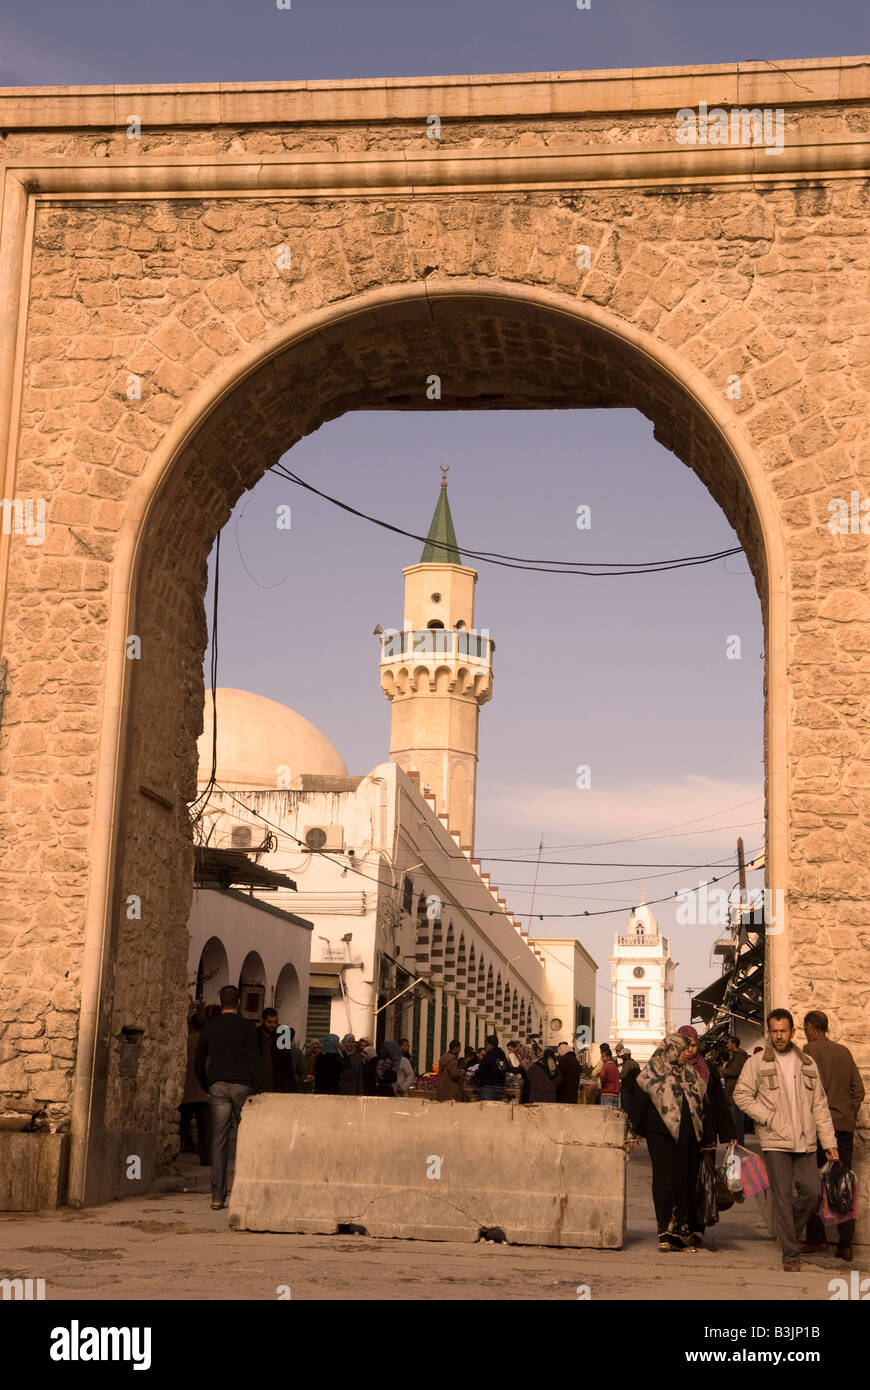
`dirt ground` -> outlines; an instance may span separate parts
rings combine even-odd
[[[584,1285],[593,1300],[829,1300],[829,1280],[850,1270],[831,1255],[804,1259],[802,1272],[788,1275],[781,1270],[779,1247],[768,1235],[758,1198],[732,1208],[708,1234],[711,1250],[662,1255],[657,1248],[650,1190],[650,1167],[644,1145],[629,1160],[628,1238],[622,1251],[577,1250],[373,1239],[347,1235],[309,1236],[231,1232],[226,1213],[209,1210],[208,1169],[199,1167],[194,1156],[182,1155],[167,1190],[97,1208],[0,1217],[0,1277],[44,1278],[46,1299],[120,1300],[276,1300],[280,1285],[292,1300],[482,1300],[577,1299]],[[870,1247],[856,1247],[854,1267],[870,1276]]]

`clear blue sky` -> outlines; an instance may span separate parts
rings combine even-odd
[[[494,701],[482,710],[477,845],[491,854],[531,854],[543,833],[548,858],[624,861],[627,868],[548,867],[539,876],[535,912],[601,912],[635,903],[643,880],[653,900],[717,871],[641,868],[639,863],[700,864],[729,854],[741,829],[749,851],[762,844],[762,642],[759,604],[743,558],[649,578],[580,579],[481,567],[477,617],[496,639]],[[567,0],[299,0],[283,11],[271,0],[157,0],[128,6],[105,0],[46,0],[28,7],[0,0],[0,85],[293,80],[662,66],[867,53],[870,45],[870,11],[851,0],[734,0],[718,6],[690,0],[593,0],[588,12]],[[418,532],[429,524],[443,461],[451,462],[450,493],[460,544],[523,555],[608,560],[653,559],[719,549],[735,541],[724,517],[694,475],[652,440],[651,426],[634,411],[545,413],[367,413],[334,421],[292,449],[292,468],[352,504]],[[379,692],[374,624],[401,624],[403,566],[419,559],[417,546],[369,528],[269,475],[239,506],[223,543],[220,680],[289,703],[320,726],[358,773],[387,755],[390,709]],[[719,972],[709,953],[716,928],[673,929],[679,1000]],[[622,911],[584,920],[577,933],[601,964],[598,1015],[606,1033],[612,932],[624,928]],[[515,909],[528,910],[531,869],[491,864]],[[274,507],[286,501],[294,508],[292,530],[276,531]],[[573,934],[569,919],[535,922],[541,935]],[[580,502],[592,506],[593,529],[578,533],[574,519]],[[576,790],[576,767],[591,765],[592,789]],[[726,660],[726,638],[742,640],[742,660]],[[655,908],[668,931],[674,912]]]
[[[2,0],[0,15],[0,81],[3,85],[316,79],[565,70],[610,67],[641,67],[866,53],[870,44],[868,9],[857,0],[729,0],[721,5],[687,0],[593,0],[589,11],[579,11],[572,0],[293,0],[289,10],[279,10],[274,0],[165,0],[123,4],[115,0],[44,0],[32,5]]]

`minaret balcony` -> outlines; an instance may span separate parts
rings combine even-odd
[[[491,698],[492,680],[492,655],[495,645],[489,634],[461,629],[425,629],[386,632],[381,635],[381,686],[388,699],[415,693],[426,688],[433,692],[440,688],[450,693],[475,698],[480,704]]]
[[[456,629],[426,628],[383,633],[381,637],[381,664],[394,664],[398,661],[419,655],[425,657],[444,656],[478,664],[491,664],[494,643],[487,633]]]

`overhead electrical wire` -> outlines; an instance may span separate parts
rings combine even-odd
[[[307,853],[314,854],[364,879],[380,886],[382,880],[353,867],[326,851],[320,850],[310,850],[303,840],[271,822],[228,789],[215,782],[213,789],[225,795],[242,807],[252,816],[261,821],[277,834],[306,849]],[[585,919],[607,915],[622,914],[633,914],[641,903],[636,903],[609,909],[560,913],[517,912],[516,916],[530,916],[542,921],[546,919]],[[515,915],[502,908],[487,909],[471,907],[457,902],[446,902],[445,906],[454,906],[458,911],[486,916]],[[739,870],[732,866],[729,871],[706,880],[707,887],[729,877],[733,877]],[[677,891],[662,898],[650,900],[644,905],[651,906],[673,901],[678,895]],[[440,879],[442,876],[430,869],[433,877]]]
[[[715,552],[669,560],[642,562],[618,562],[535,560],[475,549],[463,544],[461,553],[478,562],[530,572],[573,575],[589,577],[613,577],[659,573],[711,563],[744,552],[740,546],[727,548]],[[364,512],[315,487],[281,464],[275,464],[269,471],[312,493],[346,512],[381,528],[402,536],[446,551],[455,548],[446,542],[431,541],[427,536],[412,532]]]

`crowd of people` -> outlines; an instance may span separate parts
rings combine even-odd
[[[538,1039],[510,1040],[504,1050],[493,1033],[481,1048],[465,1047],[455,1038],[439,1060],[436,1077],[417,1077],[408,1038],[386,1040],[378,1053],[369,1038],[331,1034],[298,1047],[293,1028],[280,1028],[276,1009],[265,1008],[258,1026],[239,1016],[239,990],[227,985],[220,992],[221,1011],[206,1021],[199,1013],[190,1018],[187,1079],[180,1109],[182,1147],[192,1149],[191,1124],[196,1125],[196,1148],[201,1163],[211,1165],[212,1208],[225,1207],[230,1133],[248,1096],[260,1092],[312,1092],[323,1095],[402,1097],[432,1081],[435,1100],[518,1101],[525,1104],[596,1104],[625,1111],[631,1149],[646,1141],[652,1168],[652,1195],[661,1252],[699,1249],[712,1215],[705,1194],[715,1185],[717,1144],[742,1147],[747,1128],[753,1125],[762,1153],[785,1270],[800,1269],[800,1255],[827,1251],[825,1228],[819,1214],[820,1170],[826,1162],[851,1166],[854,1134],[865,1088],[849,1048],[829,1040],[827,1015],[814,1009],[804,1018],[805,1049],[794,1044],[794,1019],[786,1009],[773,1009],[767,1018],[768,1038],[750,1057],[735,1038],[729,1038],[721,1055],[705,1044],[688,1024],[665,1037],[642,1068],[621,1043],[601,1045],[598,1066],[582,1065],[570,1044],[543,1047]],[[854,1220],[839,1220],[836,1256],[851,1261]]]

